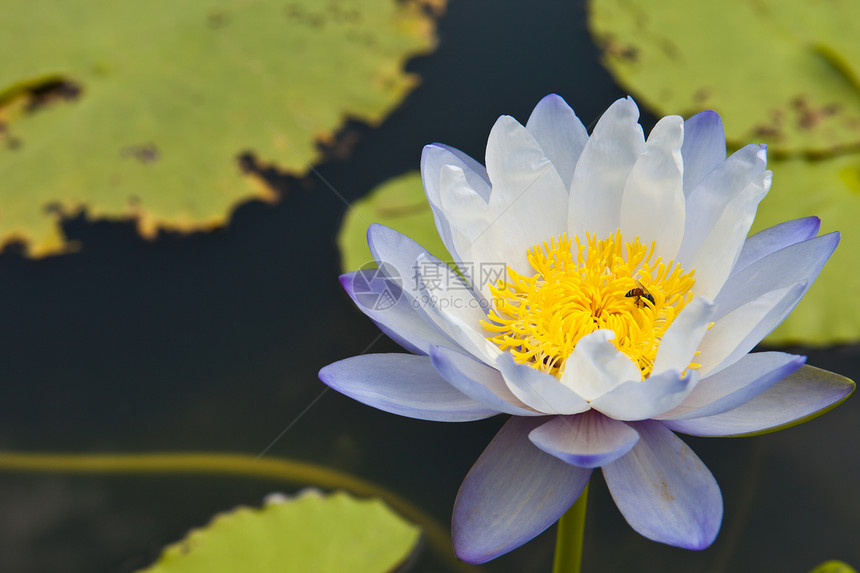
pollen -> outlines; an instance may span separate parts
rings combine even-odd
[[[612,236],[600,240],[589,234],[585,244],[564,234],[542,245],[536,245],[527,253],[534,275],[519,274],[508,266],[506,279],[489,286],[493,301],[493,308],[483,326],[489,333],[487,337],[502,350],[510,352],[516,360],[558,377],[563,370],[565,361],[581,338],[599,329],[609,329],[616,333],[612,343],[638,365],[644,379],[650,375],[661,339],[675,317],[692,298],[691,289],[695,281],[693,271],[684,271],[679,264],[655,256],[655,244],[645,245],[637,238],[625,244],[619,230]]]

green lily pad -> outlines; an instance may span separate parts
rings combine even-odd
[[[0,1],[0,52],[6,54],[0,75],[0,246],[12,240],[25,241],[32,255],[45,255],[68,247],[56,223],[57,214],[84,211],[92,218],[137,218],[142,235],[151,236],[161,227],[183,231],[221,225],[234,205],[254,197],[275,198],[260,182],[242,173],[236,157],[249,151],[264,163],[301,176],[320,158],[319,141],[328,141],[348,117],[374,124],[380,122],[417,83],[416,77],[402,71],[406,59],[431,50],[435,43],[435,20],[430,12],[441,10],[441,0],[303,0],[271,1],[209,0],[130,2],[39,0],[28,2]]]
[[[860,305],[855,304],[855,293],[860,292],[860,275],[856,271],[860,263],[860,229],[857,224],[860,213],[860,154],[850,154],[840,157],[818,160],[791,159],[768,162],[774,173],[773,188],[759,207],[753,232],[772,226],[786,220],[815,215],[822,219],[821,232],[841,231],[842,236],[839,246],[805,297],[784,323],[765,340],[771,344],[834,344],[860,341]]]
[[[800,0],[785,2],[778,0],[726,0],[719,2],[686,2],[682,0],[590,0],[590,28],[603,53],[603,62],[619,82],[650,109],[661,114],[681,114],[688,116],[703,109],[714,109],[723,116],[729,141],[737,147],[750,142],[767,142],[773,151],[784,153],[802,152],[820,154],[860,144],[860,52],[856,24],[860,17],[860,4],[854,0]]]
[[[445,261],[452,260],[437,232],[431,208],[425,196],[420,173],[410,172],[385,182],[365,197],[351,205],[347,212],[337,237],[337,242],[341,256],[341,268],[345,271],[354,271],[374,262],[367,244],[367,230],[371,223],[380,223],[390,227],[408,236],[420,244],[432,254]]]
[[[420,536],[420,529],[405,521],[377,499],[358,500],[342,492],[324,496],[314,490],[292,498],[275,497],[261,509],[242,507],[217,516],[205,528],[192,530],[185,539],[166,547],[156,564],[139,573],[279,573],[287,571],[312,571],[320,573],[377,573],[393,570],[412,553]]]
[[[844,562],[832,560],[821,564],[811,571],[810,573],[857,573],[856,570]]]

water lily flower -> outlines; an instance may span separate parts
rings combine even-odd
[[[482,563],[520,546],[554,523],[579,497],[595,468],[600,468],[615,503],[631,527],[650,540],[700,550],[714,542],[723,516],[722,496],[713,475],[676,432],[698,436],[735,436],[768,432],[801,422],[843,401],[855,388],[851,380],[804,364],[805,357],[779,352],[750,352],[758,342],[780,324],[808,290],[839,241],[839,233],[818,236],[819,219],[812,217],[787,222],[747,237],[758,205],[771,186],[764,145],[747,145],[727,157],[721,118],[712,111],[690,117],[666,116],[644,137],[636,104],[629,98],[614,102],[590,134],[562,98],[550,94],[539,103],[524,126],[506,115],[497,120],[488,138],[485,167],[458,150],[437,143],[424,148],[421,167],[425,189],[439,233],[455,264],[447,265],[406,236],[382,225],[371,225],[367,238],[380,272],[346,273],[341,282],[361,310],[410,353],[357,355],[322,368],[320,378],[332,388],[380,410],[424,420],[469,421],[504,413],[511,416],[466,475],[453,508],[454,550],[463,561]],[[368,303],[367,292],[385,293],[387,304]]]

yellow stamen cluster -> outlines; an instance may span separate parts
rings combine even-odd
[[[633,242],[624,243],[618,230],[613,236],[600,240],[594,235],[588,235],[586,246],[563,235],[529,251],[528,259],[536,274],[529,276],[519,274],[508,266],[508,279],[489,286],[495,304],[484,326],[491,334],[488,338],[501,349],[511,352],[516,360],[559,377],[565,361],[581,338],[599,329],[609,329],[616,333],[612,343],[639,365],[644,380],[650,374],[660,341],[673,319],[692,298],[690,290],[695,281],[692,271],[686,272],[677,264],[654,256],[655,244],[645,247],[637,237]]]

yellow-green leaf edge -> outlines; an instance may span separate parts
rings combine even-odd
[[[342,491],[324,495],[315,490],[308,490],[295,497],[272,496],[262,508],[241,507],[218,515],[204,528],[192,530],[183,540],[166,547],[157,562],[139,573],[273,573],[285,571],[313,571],[319,573],[380,573],[393,570],[413,552],[420,536],[420,529],[405,521],[378,499],[357,499]]]
[[[337,237],[337,243],[341,257],[341,268],[345,271],[352,271],[375,264],[367,244],[367,231],[371,223],[383,224],[411,238],[442,260],[448,262],[452,260],[437,231],[431,208],[425,196],[420,172],[409,172],[384,182],[374,189],[365,197],[351,204],[346,213]]]
[[[182,231],[213,228],[225,223],[233,206],[252,198],[276,198],[261,182],[241,172],[236,157],[251,151],[261,162],[300,176],[322,157],[318,142],[330,140],[348,118],[378,125],[419,81],[403,70],[405,61],[435,47],[435,16],[444,8],[443,0],[299,0],[277,1],[209,0],[128,2],[40,0],[25,3],[0,0],[0,52],[8,55],[0,71],[0,245],[23,240],[34,257],[70,249],[57,223],[58,213],[71,214],[84,210],[89,218],[135,219],[143,236],[152,236],[161,228]],[[34,113],[27,113],[22,88],[51,79],[67,80],[80,86],[80,96],[70,101],[55,101]]]

